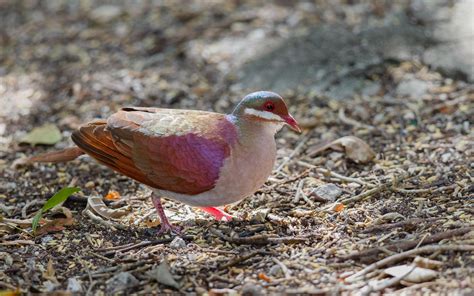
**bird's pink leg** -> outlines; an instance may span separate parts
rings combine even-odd
[[[165,213],[161,203],[161,198],[156,196],[153,193],[152,198],[152,199],[154,206],[161,221],[161,225],[160,229],[157,234],[159,235],[159,236],[168,232],[173,232],[177,234],[181,234],[181,229],[177,226],[172,225],[168,220]]]
[[[230,221],[234,218],[232,216],[223,211],[218,208],[214,207],[200,207],[200,209],[215,217],[216,220],[220,221],[224,220],[225,221]]]

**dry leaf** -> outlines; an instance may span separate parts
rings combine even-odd
[[[334,204],[333,211],[337,212],[341,212],[345,207],[344,204],[340,203],[337,203],[335,206]]]
[[[413,263],[417,266],[422,268],[433,269],[438,269],[443,266],[443,262],[426,258],[418,256],[414,259]]]
[[[111,209],[105,205],[105,204],[101,197],[92,197],[92,196],[88,198],[88,203],[87,207],[90,208],[96,213],[101,216],[105,218],[119,218],[129,213],[128,209],[121,208],[117,209]]]
[[[58,128],[54,125],[50,124],[47,124],[40,127],[34,129],[20,140],[20,143],[27,143],[33,145],[41,144],[46,145],[53,145],[61,140],[61,134]]]
[[[109,191],[107,195],[105,197],[106,200],[119,200],[121,196],[119,192],[115,191]]]
[[[384,270],[385,273],[394,277],[400,277],[406,274],[408,274],[403,278],[405,281],[419,283],[428,281],[436,277],[438,274],[437,272],[429,269],[411,266],[412,265],[401,265],[397,266],[391,267]]]
[[[0,296],[19,296],[21,295],[21,291],[18,287],[16,290],[6,290],[0,291]]]
[[[354,136],[347,136],[335,140],[329,143],[326,142],[318,144],[314,146],[309,149],[308,153],[311,157],[315,156],[319,153],[329,148],[338,151],[344,151],[347,157],[353,161],[357,163],[367,163],[371,161],[375,157],[375,153],[366,142],[359,138]]]
[[[357,163],[366,163],[372,160],[375,156],[375,152],[371,149],[369,145],[359,138],[352,136],[346,136],[348,137],[343,137],[336,140],[332,143],[331,148],[335,149],[335,147],[343,147],[346,154],[350,159]]]
[[[46,270],[43,273],[43,278],[44,278],[51,281],[56,283],[57,281],[56,277],[55,276],[55,271],[52,259],[50,258],[48,261]]]
[[[41,235],[47,233],[56,232],[61,231],[65,229],[65,226],[69,226],[74,224],[74,220],[72,216],[72,214],[70,210],[64,207],[58,207],[53,210],[56,211],[62,211],[62,212],[65,216],[65,218],[57,218],[50,221],[48,221],[37,229],[35,233],[37,235]]]
[[[271,279],[263,273],[259,273],[258,276],[258,278],[265,281],[269,283],[271,282]]]
[[[159,283],[178,289],[180,288],[180,284],[178,284],[172,276],[168,262],[164,259],[161,264],[156,268],[152,270],[147,273],[149,277],[155,280]]]

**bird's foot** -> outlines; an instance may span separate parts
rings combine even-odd
[[[232,216],[220,209],[215,207],[200,207],[200,209],[204,211],[213,216],[216,220],[220,221],[224,221],[228,222],[234,219],[234,217]]]
[[[152,200],[158,215],[160,218],[161,222],[161,226],[157,234],[160,236],[169,232],[174,233],[178,235],[182,235],[182,231],[180,227],[172,225],[168,220],[165,213],[161,203],[161,199],[153,194],[152,196]]]
[[[173,225],[168,222],[164,223],[161,223],[161,226],[157,233],[158,236],[161,236],[167,233],[173,234],[182,235],[182,231],[181,227]]]

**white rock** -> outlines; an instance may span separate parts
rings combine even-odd
[[[112,5],[104,5],[98,7],[93,10],[92,10],[90,15],[93,20],[97,22],[104,23],[110,22],[111,21],[117,17],[122,13],[120,7]]]
[[[67,290],[73,292],[73,293],[77,293],[82,292],[82,286],[81,281],[76,278],[73,277],[68,279]]]
[[[174,249],[180,249],[186,247],[186,243],[181,237],[177,236],[176,236],[170,244],[170,247]]]
[[[408,265],[401,265],[397,266],[391,267],[384,270],[385,273],[394,277],[400,277],[407,274],[403,279],[403,280],[411,282],[418,283],[425,282],[437,277],[438,273],[435,271],[425,268],[415,267]],[[408,274],[406,273],[411,272]]]
[[[329,184],[321,185],[314,189],[313,190],[309,195],[313,196],[316,201],[330,202],[334,202],[338,196],[339,197],[342,193],[342,190],[336,185],[331,183]]]

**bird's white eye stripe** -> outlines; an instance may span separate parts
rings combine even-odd
[[[281,121],[282,119],[281,117],[273,113],[266,111],[262,111],[251,108],[245,108],[244,113],[248,115],[253,115],[264,119],[271,120]]]

